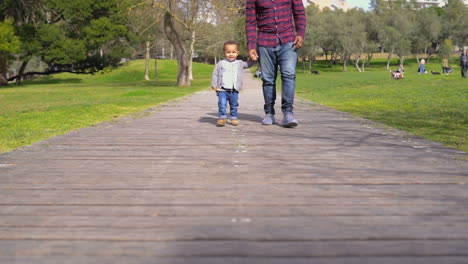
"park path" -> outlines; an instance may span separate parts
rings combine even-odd
[[[300,125],[294,129],[261,125],[262,107],[261,83],[246,73],[246,89],[241,93],[240,126],[216,127],[216,97],[212,91],[203,91],[148,110],[142,117],[124,119],[78,130],[0,155],[0,263],[32,263],[36,264],[67,263],[142,263],[175,264],[248,263],[327,264],[344,263],[413,264],[468,263],[468,162],[466,153],[443,147],[439,144],[312,103],[298,100],[295,110]]]

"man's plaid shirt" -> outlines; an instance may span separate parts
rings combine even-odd
[[[249,50],[256,49],[257,44],[261,46],[274,47],[277,45],[278,38],[282,44],[285,43],[294,41],[296,34],[304,38],[306,23],[306,16],[302,0],[246,0],[246,31],[248,47]],[[296,33],[294,31],[294,25],[295,23]]]

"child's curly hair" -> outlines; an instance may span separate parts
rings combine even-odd
[[[236,45],[237,49],[239,47],[239,43],[237,41],[231,40],[226,41],[223,45],[223,50],[225,50],[227,45]]]

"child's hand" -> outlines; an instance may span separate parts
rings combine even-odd
[[[211,86],[211,87],[213,91],[217,91],[217,87],[215,86]]]

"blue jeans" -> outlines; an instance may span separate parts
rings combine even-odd
[[[268,47],[258,46],[257,48],[259,55],[259,62],[262,72],[264,103],[264,110],[266,114],[275,114],[274,106],[276,99],[276,83],[278,68],[279,67],[282,83],[282,102],[281,106],[283,114],[293,111],[294,96],[296,84],[295,81],[296,77],[297,51],[294,46],[293,42],[288,42],[283,45],[279,44],[275,47]]]
[[[239,96],[239,92],[234,90],[230,91],[229,90],[225,91],[219,91],[217,92],[218,96],[218,117],[221,118],[227,118],[227,114],[226,111],[227,107],[227,103],[229,102],[231,119],[237,119],[238,117],[238,107],[239,105],[238,100]]]

